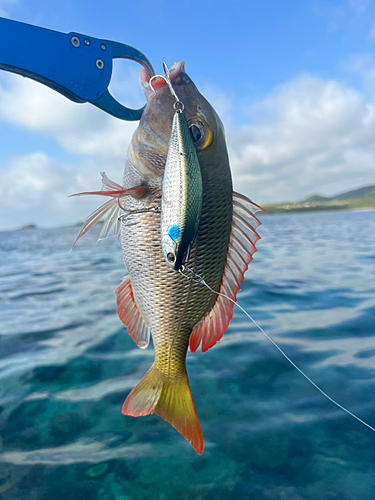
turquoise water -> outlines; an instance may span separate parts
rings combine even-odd
[[[77,228],[0,232],[0,500],[51,500],[58,499],[139,500],[158,499],[207,500],[320,499],[365,500],[375,498],[375,434],[332,405],[292,368],[238,309],[223,340],[206,354],[189,355],[187,362],[192,391],[205,438],[205,452],[199,457],[187,442],[166,422],[155,415],[137,419],[121,415],[121,406],[130,389],[141,379],[153,360],[152,346],[145,351],[137,348],[116,316],[114,290],[125,273],[120,250],[114,238],[95,245],[95,234],[89,234],[70,252]],[[262,237],[238,300],[299,366],[330,395],[374,426],[375,418],[375,212],[343,212],[264,217],[259,231]]]

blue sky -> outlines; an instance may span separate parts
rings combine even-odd
[[[106,3],[83,0],[50,1],[0,0],[0,16],[64,32],[75,31],[92,36],[120,41],[138,48],[151,60],[157,72],[161,72],[161,62],[186,61],[186,71],[222,117],[226,130],[235,187],[260,204],[301,199],[314,193],[329,195],[375,182],[375,5],[373,0],[251,1],[186,1],[140,0],[136,2],[113,1]],[[88,105],[77,105],[35,82],[0,71],[0,229],[13,228],[31,221],[45,227],[81,221],[101,200],[68,199],[66,195],[81,190],[99,189],[100,184],[99,172],[105,170],[114,181],[121,181],[127,147],[135,125],[121,122]],[[142,105],[143,98],[138,81],[138,64],[122,62],[115,66],[111,90],[122,102],[136,106]]]

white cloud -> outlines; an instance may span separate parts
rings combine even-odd
[[[42,152],[33,152],[24,156],[15,156],[5,165],[0,166],[0,228],[13,228],[26,223],[34,222],[42,226],[53,226],[81,221],[104,201],[97,197],[67,198],[71,193],[101,189],[100,171],[105,171],[114,181],[121,182],[123,169],[127,153],[127,148],[138,122],[127,122],[116,119],[89,104],[77,105],[54,91],[34,81],[10,74],[0,75],[0,118],[4,121],[42,135],[60,144],[64,151],[73,155],[72,166],[62,164]],[[130,106],[141,107],[143,99],[135,88],[140,88],[135,71],[127,72],[120,68],[111,87],[117,97]],[[119,78],[124,83],[120,89]]]
[[[235,187],[251,195],[254,200],[262,203],[302,199],[306,196],[315,193],[330,195],[374,182],[375,162],[375,106],[366,102],[360,93],[335,81],[326,81],[306,75],[298,78],[278,88],[262,102],[255,105],[248,111],[253,123],[238,131],[232,128],[228,131],[228,140]]]
[[[91,197],[67,198],[71,194],[83,191],[100,190],[101,186],[100,170],[104,166],[97,162],[90,161],[77,165],[68,166],[57,162],[43,153],[35,152],[27,155],[13,158],[0,172],[0,229],[12,229],[27,223],[35,223],[46,227],[81,221],[105,201],[95,196]],[[121,170],[117,172],[110,168],[106,171],[114,180],[121,181]]]
[[[127,122],[113,118],[88,103],[79,105],[70,101],[56,92],[32,80],[13,75],[4,75],[0,81],[0,118],[8,122],[31,130],[40,132],[57,140],[64,149],[69,153],[99,157],[104,159],[125,158],[128,144],[137,124],[133,122]]]
[[[375,105],[362,93],[335,80],[325,80],[308,75],[303,75],[276,88],[262,101],[247,107],[247,125],[240,127],[234,127],[236,108],[234,101],[216,86],[205,85],[203,92],[218,110],[225,124],[235,188],[249,196],[260,204],[302,199],[314,193],[330,195],[374,183],[375,161]],[[67,199],[68,195],[75,192],[101,189],[99,172],[104,170],[114,180],[120,183],[128,144],[136,124],[113,119],[89,105],[77,105],[34,82],[11,76],[2,85],[0,92],[0,118],[7,121],[53,138],[69,153],[75,153],[71,165],[62,164],[40,152],[13,158],[0,172],[1,227],[13,227],[28,222],[49,226],[81,220],[102,202],[95,197]],[[358,58],[355,71],[359,73]],[[363,62],[361,67],[371,68]]]

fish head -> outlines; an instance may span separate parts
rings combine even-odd
[[[162,179],[167,157],[173,119],[175,99],[172,95],[165,81],[161,78],[154,79],[150,85],[150,78],[143,68],[140,72],[140,82],[147,101],[147,105],[132,139],[129,152],[133,165],[140,174],[148,178],[157,177]],[[170,70],[170,79],[176,94],[184,106],[183,112],[185,116],[197,154],[203,177],[207,175],[211,177],[220,176],[223,168],[229,172],[229,161],[226,147],[224,127],[219,117],[211,105],[200,93],[193,82],[185,71],[185,62],[174,63]]]

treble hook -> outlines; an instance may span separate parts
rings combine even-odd
[[[199,275],[194,271],[186,266],[182,265],[181,269],[179,269],[180,274],[185,277],[189,281],[195,283],[199,283],[203,284],[207,286],[203,277]],[[187,274],[186,270],[187,271],[189,272]]]
[[[159,212],[159,208],[157,207],[152,207],[144,209],[140,209],[132,210],[126,209],[122,206],[120,202],[120,198],[117,198],[117,203],[119,207],[122,211],[127,212],[126,214],[123,214],[118,217],[118,221],[119,221],[125,226],[129,226],[138,224],[138,222],[132,223],[125,223],[126,220],[136,215],[141,214],[153,212]]]
[[[157,78],[162,78],[166,83],[172,95],[176,100],[174,104],[174,108],[177,112],[181,112],[185,109],[183,104],[179,99],[172,85],[170,78],[170,71],[166,63],[164,61],[163,64],[163,68],[165,72],[165,76],[163,75],[155,75],[150,78],[149,84],[154,93],[156,93],[156,92],[152,85],[152,81]]]

